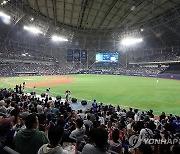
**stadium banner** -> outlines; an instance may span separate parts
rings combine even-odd
[[[87,62],[87,50],[81,50],[81,62]]]
[[[172,74],[148,74],[136,73],[132,73],[128,72],[130,73],[124,73],[124,75],[132,76],[136,76],[149,77],[166,78],[169,79],[175,79],[180,80],[180,75]]]
[[[173,79],[180,80],[180,75],[176,74],[160,74],[159,73],[158,78],[164,78]]]
[[[78,49],[74,49],[74,62],[80,62],[80,50]]]
[[[73,49],[67,49],[67,62],[73,62]]]

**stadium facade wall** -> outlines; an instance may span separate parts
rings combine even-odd
[[[110,71],[96,70],[87,70],[89,71],[85,70],[81,70],[81,71],[77,73],[79,74],[99,74],[114,75],[119,75],[134,76],[149,77],[160,78],[171,79],[180,80],[180,75],[174,74],[145,74],[141,73],[125,72],[114,72]]]
[[[174,74],[149,74],[135,73],[126,73],[123,75],[135,76],[150,77],[164,78],[169,79],[173,79],[180,80],[180,75]]]

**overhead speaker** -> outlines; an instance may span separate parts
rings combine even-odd
[[[73,98],[71,99],[72,103],[77,103],[77,99],[75,98]]]
[[[58,100],[61,100],[61,96],[57,95],[59,96],[56,96],[57,101]]]
[[[41,97],[45,97],[45,93],[43,93],[42,92]]]
[[[81,103],[83,105],[87,105],[87,101],[86,100],[82,100]]]

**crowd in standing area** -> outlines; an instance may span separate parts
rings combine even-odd
[[[5,88],[0,90],[0,153],[2,154],[6,153],[5,147],[8,147],[22,154],[66,154],[71,153],[94,154],[105,154],[109,153],[116,154],[179,154],[180,147],[179,142],[166,144],[147,144],[143,141],[138,145],[132,145],[131,140],[134,135],[138,135],[141,139],[158,139],[162,140],[175,139],[179,141],[180,133],[180,117],[170,114],[166,116],[165,112],[155,118],[153,110],[145,111],[141,111],[131,108],[127,110],[118,106],[106,105],[98,102],[94,100],[90,109],[74,111],[70,106],[70,102],[66,101],[63,103],[60,99],[53,101],[52,98],[47,96],[43,99],[37,98],[33,95],[28,95],[24,93],[20,93],[14,89],[9,89]]]

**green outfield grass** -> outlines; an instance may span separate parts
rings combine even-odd
[[[72,93],[72,97],[76,97],[80,100],[85,99],[90,101],[95,99],[99,102],[104,102],[102,103],[110,104],[119,105],[127,107],[133,107],[145,110],[153,109],[157,115],[162,111],[164,111],[168,113],[172,113],[180,115],[180,81],[175,80],[157,79],[159,80],[158,84],[156,78],[137,77],[110,75],[68,75],[68,77],[72,77],[76,79],[76,81],[72,83],[55,86],[51,86],[51,92],[52,96],[62,95],[60,96],[64,97],[65,90],[69,89]],[[22,83],[23,81],[28,82],[32,82],[45,80],[45,77],[36,77],[32,77],[6,78],[9,83]],[[37,88],[37,92],[40,94],[45,91],[45,89],[50,87],[40,87],[42,88]],[[1,88],[6,87],[13,87],[9,85],[1,82],[0,81]],[[33,90],[31,89],[26,89],[27,93]]]

